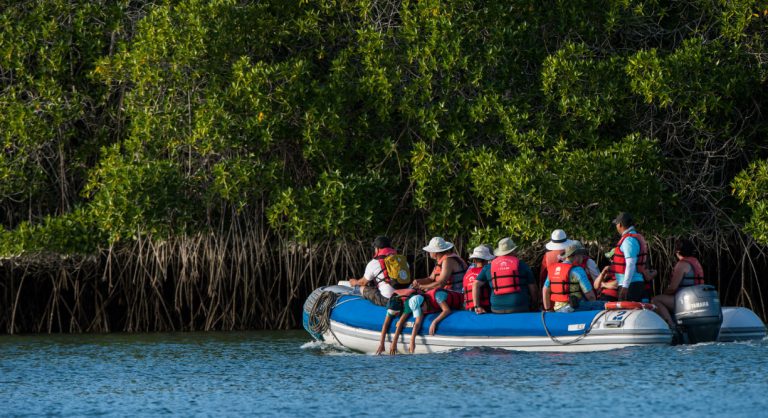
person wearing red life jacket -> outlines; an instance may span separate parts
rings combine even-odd
[[[655,270],[650,270],[647,265],[648,255],[648,247],[644,238],[635,230],[633,217],[629,213],[621,212],[612,222],[616,227],[617,232],[622,236],[613,251],[613,256],[611,261],[612,269],[618,284],[618,300],[624,300],[640,302],[649,302],[650,296],[646,288],[646,281],[651,282],[656,274]]]
[[[358,286],[363,297],[373,303],[379,306],[385,306],[395,289],[390,280],[387,280],[386,268],[382,264],[381,260],[389,255],[398,254],[392,246],[390,239],[385,236],[377,236],[373,243],[374,250],[373,259],[367,263],[363,277],[359,278],[352,278],[348,279],[351,286]]]
[[[489,247],[482,245],[474,248],[469,257],[472,267],[468,269],[463,278],[464,309],[474,311],[475,304],[474,291],[474,283],[478,275],[484,270],[490,271],[490,261],[495,258],[490,252]],[[490,291],[489,287],[482,287],[477,303],[486,310],[490,310]]]
[[[484,314],[488,310],[478,305],[483,286],[489,286],[491,290],[490,300],[491,312],[496,313],[506,313],[527,312],[538,305],[538,293],[533,273],[528,265],[514,254],[517,246],[511,238],[505,238],[500,240],[497,247],[494,251],[495,258],[491,261],[489,269],[481,271],[477,277],[473,286],[473,297],[475,301],[474,309],[476,314]]]
[[[569,239],[565,231],[561,229],[557,229],[552,232],[550,241],[544,246],[548,251],[543,255],[539,277],[539,285],[541,286],[546,279],[549,265],[557,263],[561,261],[561,257],[566,247],[575,241]],[[595,280],[600,274],[597,264],[592,258],[586,257],[583,261],[581,266],[586,272],[590,280]]]
[[[549,265],[547,278],[542,288],[544,309],[567,312],[579,307],[590,309],[602,309],[602,304],[589,304],[596,300],[591,283],[584,269],[580,265],[588,255],[587,251],[579,241],[573,241],[566,249],[563,255],[565,259],[558,263]]]
[[[464,275],[467,270],[467,264],[455,251],[453,244],[445,241],[442,237],[434,237],[423,250],[429,253],[429,256],[435,260],[436,264],[430,276],[424,279],[417,279],[412,287],[426,291],[436,288],[441,288],[459,293],[461,293],[463,288],[463,279]]]
[[[676,293],[682,288],[697,285],[704,284],[704,274],[700,263],[694,256],[695,252],[693,244],[688,239],[680,239],[675,242],[675,255],[678,261],[673,268],[669,284],[663,293],[654,297],[651,302],[656,306],[656,311],[674,330],[675,324],[669,311],[674,312],[675,308]]]
[[[399,338],[411,313],[415,319],[412,329],[408,351],[414,354],[416,345],[415,338],[420,332],[425,316],[434,313],[440,313],[432,321],[429,328],[429,335],[435,335],[441,321],[451,314],[453,310],[461,309],[463,301],[461,294],[440,288],[434,288],[425,293],[417,293],[408,297],[403,304],[398,306],[396,302],[388,306],[388,315],[400,316],[392,341],[389,353],[393,355],[397,354],[397,346]],[[382,335],[376,355],[385,350],[384,341],[384,335],[389,326],[385,324],[387,328],[382,328]]]

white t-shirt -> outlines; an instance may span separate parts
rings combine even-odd
[[[364,274],[364,278],[371,282],[377,283],[378,291],[386,298],[390,298],[395,290],[392,286],[384,281],[384,277],[379,260],[373,259],[367,265]]]

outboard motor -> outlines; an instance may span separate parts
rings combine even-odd
[[[675,315],[677,324],[681,327],[687,339],[687,343],[695,344],[702,342],[716,341],[718,337],[723,318],[718,294],[714,286],[708,285],[697,285],[680,289],[675,295]]]

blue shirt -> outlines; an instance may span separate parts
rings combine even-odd
[[[628,258],[633,258],[637,261],[641,249],[639,241],[633,237],[626,237],[619,248],[624,255],[625,260]],[[628,289],[630,283],[643,282],[644,278],[642,274],[637,271],[635,265],[635,270],[629,283],[625,283],[625,274],[616,274],[616,279],[619,285]],[[637,233],[633,225],[625,231],[621,236],[631,233],[635,234]]]
[[[519,259],[518,272],[520,279],[520,292],[501,295],[496,295],[494,291],[491,292],[490,301],[492,310],[508,310],[526,308],[530,307],[530,293],[527,285],[535,283],[532,271],[528,265],[523,261]],[[481,271],[477,277],[476,280],[488,285],[493,289],[491,277],[491,267],[489,262]]]

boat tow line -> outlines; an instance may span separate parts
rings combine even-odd
[[[574,339],[569,341],[562,341],[557,338],[550,333],[545,320],[545,315],[547,311],[541,310],[541,321],[544,329],[548,337],[554,342],[561,345],[568,345],[573,344],[582,340],[588,335],[591,330],[593,325],[603,316],[608,312],[606,311],[602,311],[592,319],[589,327],[585,328],[584,333],[580,335]]]
[[[309,312],[308,326],[310,330],[318,335],[322,335],[328,330],[338,343],[343,345],[333,331],[330,325],[330,318],[332,310],[339,306],[351,301],[363,299],[360,297],[350,298],[341,302],[337,303],[339,295],[331,291],[326,291],[319,295],[312,306]]]

